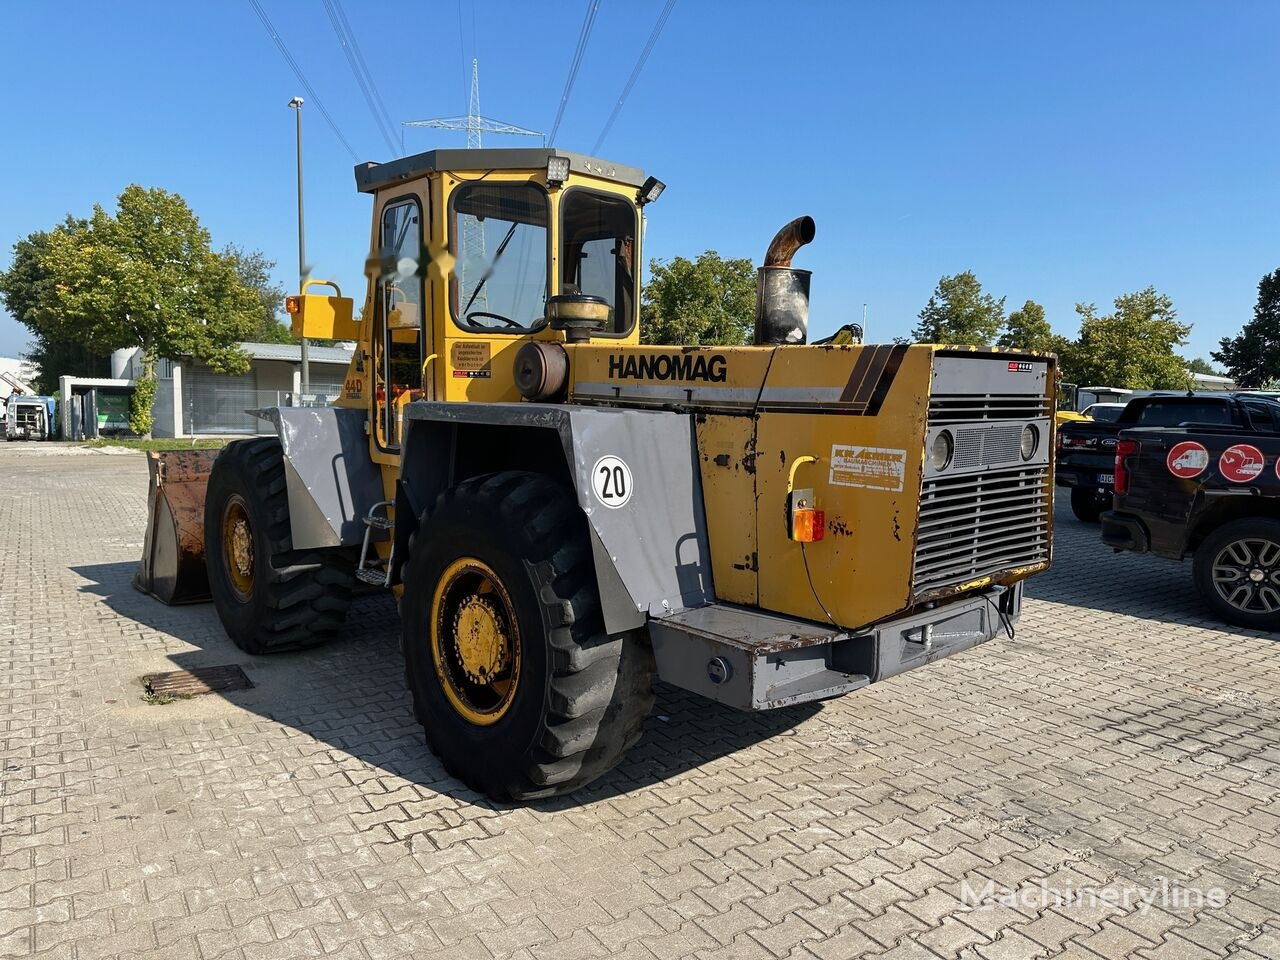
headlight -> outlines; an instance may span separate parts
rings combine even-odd
[[[1022,430],[1020,448],[1021,456],[1024,461],[1030,460],[1036,454],[1039,443],[1039,431],[1035,426],[1029,424]]]
[[[953,441],[951,432],[944,430],[937,434],[931,446],[930,455],[930,464],[935,471],[940,471],[946,468],[951,461],[953,454]]]

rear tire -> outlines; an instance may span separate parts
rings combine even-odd
[[[571,493],[544,476],[520,472],[508,472],[468,480],[441,495],[411,539],[403,574],[401,614],[408,683],[429,745],[451,773],[472,788],[498,800],[520,800],[569,793],[611,769],[638,738],[653,704],[654,661],[646,630],[610,636],[604,629],[586,520]]]
[[[1102,513],[1111,507],[1107,501],[1111,498],[1106,497],[1095,488],[1071,488],[1071,508],[1074,515],[1084,523],[1097,523]]]
[[[1280,629],[1280,520],[1252,517],[1232,521],[1212,532],[1196,549],[1193,561],[1194,581],[1200,596],[1224,621],[1243,627],[1272,631]]]
[[[238,647],[251,654],[266,654],[312,646],[333,637],[341,630],[353,593],[355,559],[345,549],[293,550],[283,458],[278,439],[257,438],[230,442],[215,460],[207,488],[204,520],[206,561],[210,590],[219,617],[228,635]]]

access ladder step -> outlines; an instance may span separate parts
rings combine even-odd
[[[355,574],[357,579],[364,583],[377,586],[386,586],[386,572],[376,568],[364,567],[356,570]]]
[[[394,530],[394,521],[384,517],[366,516],[364,522],[368,528],[382,530]]]

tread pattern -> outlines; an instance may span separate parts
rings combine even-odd
[[[613,636],[605,633],[585,519],[575,499],[564,487],[542,475],[511,471],[470,479],[442,494],[417,529],[425,536],[430,532],[430,517],[455,511],[464,500],[497,517],[506,528],[526,530],[533,550],[522,558],[534,568],[545,623],[550,673],[548,710],[526,756],[523,769],[509,771],[506,783],[496,792],[491,784],[473,783],[449,759],[449,744],[435,743],[418,690],[413,692],[418,720],[424,723],[429,744],[451,772],[476,790],[518,800],[570,793],[610,770],[639,738],[654,701],[652,686],[656,670],[647,634],[643,629]],[[410,564],[419,545],[417,532],[409,543]]]
[[[224,465],[245,477],[268,520],[265,530],[255,530],[255,536],[265,536],[272,560],[264,585],[267,614],[258,622],[254,640],[245,647],[255,653],[272,653],[306,648],[326,641],[342,630],[355,587],[354,562],[349,551],[340,549],[297,551],[293,549],[283,457],[279,441],[271,436],[231,442],[218,458],[214,469]]]

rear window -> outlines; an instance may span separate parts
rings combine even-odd
[[[1233,422],[1229,406],[1222,402],[1207,402],[1199,403],[1182,401],[1174,403],[1163,402],[1154,402],[1143,407],[1138,416],[1137,423],[1144,426],[1175,426],[1182,423],[1229,424]]]

